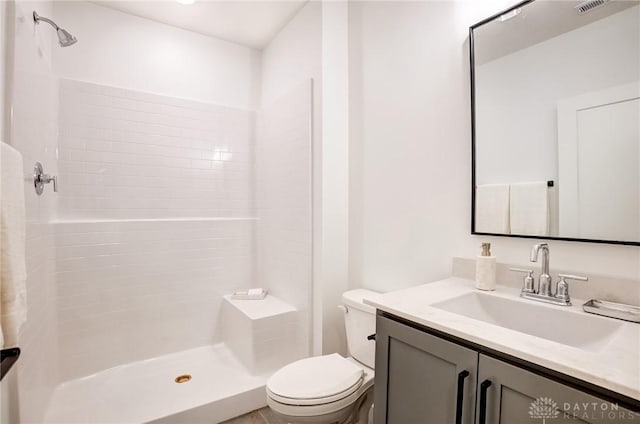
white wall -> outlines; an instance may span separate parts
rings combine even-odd
[[[342,303],[341,294],[349,288],[349,97],[349,7],[347,2],[328,2],[323,5],[322,14],[322,61],[323,75],[322,130],[323,134],[322,149],[322,192],[321,276],[323,311],[323,352],[338,352],[347,354],[343,312],[335,306]]]
[[[69,380],[116,365],[219,341],[218,316],[222,295],[254,284],[253,251],[253,160],[254,113],[259,95],[260,52],[249,48],[118,12],[87,2],[55,2],[55,20],[79,38],[77,45],[54,51],[54,68],[61,81],[59,149],[60,185],[55,232],[58,292],[56,298],[62,347],[60,380]]]
[[[217,342],[221,335],[217,327],[222,295],[253,285],[253,237],[254,229],[252,188],[254,112],[77,81],[60,80],[59,183],[57,219],[54,223],[56,254],[57,313],[60,342],[60,379],[64,381],[88,375],[113,366]]]
[[[254,112],[123,89],[62,79],[60,89],[59,169],[58,218],[63,219],[108,219],[200,217],[246,217],[252,215],[252,187]]]
[[[274,102],[263,106],[257,114],[255,149],[255,203],[258,220],[256,224],[256,286],[269,288],[270,293],[296,307],[296,327],[295,332],[296,348],[293,357],[297,359],[310,353],[312,310],[312,231],[311,196],[312,192],[311,167],[311,81],[307,80]]]
[[[338,306],[341,302],[341,294],[349,288],[348,273],[348,101],[348,2],[327,2],[311,1],[304,6],[263,51],[262,66],[262,103],[267,104],[306,78],[313,78],[313,133],[314,143],[313,156],[314,188],[313,193],[314,237],[314,352],[346,352],[343,318]]]
[[[321,55],[322,5],[318,2],[313,1],[305,5],[263,50],[261,64],[261,105],[268,105],[311,77],[314,81],[314,106],[321,105],[320,101],[321,61]],[[317,113],[321,108],[315,107]]]
[[[87,2],[77,1],[58,1],[54,8],[55,20],[79,39],[78,43],[71,48],[55,49],[54,65],[57,76],[124,88],[248,109],[256,109],[259,95],[260,54],[256,50],[137,17]]]
[[[352,93],[351,100],[352,151],[350,175],[352,182],[350,259],[352,282],[365,287],[385,291],[435,280],[449,274],[451,258],[469,231],[468,219],[469,153],[468,78],[465,69],[465,31],[455,23],[457,9],[462,6],[452,2],[351,3],[350,12],[350,49]]]
[[[0,38],[3,42],[0,42],[0,140],[5,140],[4,132],[5,126],[5,104],[6,100],[5,96],[6,52],[5,46],[10,35],[5,21],[7,5],[7,2],[0,2]],[[0,423],[5,424],[10,423],[10,414],[14,408],[11,404],[11,400],[9,386],[9,376],[6,381],[0,383],[0,409]],[[16,387],[16,383],[12,382],[11,386]]]
[[[22,354],[14,369],[14,380],[9,382],[8,392],[19,395],[19,401],[9,401],[12,408],[19,404],[18,412],[14,409],[11,414],[19,413],[19,422],[32,423],[41,422],[47,404],[57,381],[57,355],[58,342],[54,304],[55,294],[52,228],[49,222],[53,214],[54,198],[49,185],[42,196],[37,196],[31,183],[35,160],[43,163],[46,172],[56,173],[57,85],[51,69],[51,52],[54,33],[50,27],[36,26],[31,16],[34,9],[45,15],[51,13],[51,2],[18,2],[10,4],[7,15],[11,22],[9,73],[11,77],[11,84],[5,92],[9,99],[12,120],[6,123],[10,143],[23,154],[26,210],[27,320],[18,336]]]
[[[51,366],[59,369],[61,382],[89,375],[111,367],[222,341],[219,320],[223,295],[250,286],[252,279],[252,238],[254,221],[245,219],[232,220],[214,219],[161,220],[120,220],[101,222],[68,221],[55,223],[57,305],[60,358],[58,365],[49,360]]]
[[[532,240],[470,236],[470,145],[468,42],[468,27],[508,5],[504,1],[469,2],[377,3],[353,3],[350,8],[351,66],[351,81],[361,81],[358,87],[351,86],[352,154],[350,162],[352,184],[350,257],[352,281],[361,286],[382,290],[391,290],[429,282],[449,275],[453,256],[476,257],[481,241],[490,241],[500,262],[527,264]],[[595,273],[635,279],[640,279],[640,249],[634,247],[551,241],[551,266],[584,274]]]
[[[322,167],[322,4],[314,0],[305,5],[275,37],[262,52],[262,66],[261,105],[267,105],[282,96],[297,85],[306,80],[313,79],[313,121],[312,125],[313,143],[313,243],[314,259],[313,263],[314,283],[313,299],[314,303],[314,352],[319,354],[322,346],[322,329],[323,313],[322,290],[324,285],[321,281],[321,265],[320,261],[322,225],[322,196],[321,191]]]
[[[0,2],[0,34],[1,38],[0,45],[0,139],[4,140],[6,100],[5,96],[6,86],[6,74],[7,59],[6,57],[7,51],[6,47],[10,39],[10,34],[5,20],[7,15],[7,2]]]

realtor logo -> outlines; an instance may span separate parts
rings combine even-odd
[[[531,418],[536,419],[542,419],[542,423],[545,424],[546,419],[553,419],[557,418],[561,414],[555,401],[550,398],[546,397],[540,397],[532,402],[529,408],[529,414]]]

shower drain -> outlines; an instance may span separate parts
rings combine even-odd
[[[191,380],[192,376],[189,374],[184,374],[176,377],[174,381],[179,384],[181,383],[185,383]]]

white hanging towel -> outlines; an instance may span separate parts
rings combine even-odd
[[[509,208],[510,188],[508,184],[487,184],[477,186],[476,191],[476,202],[475,209],[476,213],[475,228],[476,232],[506,234],[510,234]]]
[[[549,199],[547,181],[537,182],[519,183],[511,184],[510,191],[510,213],[511,233],[522,235],[548,235],[549,231]]]
[[[25,208],[23,166],[22,155],[12,147],[0,141],[0,276],[0,346],[11,347],[17,345],[17,337],[21,326],[26,320],[26,293]]]

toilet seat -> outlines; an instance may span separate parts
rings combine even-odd
[[[271,395],[267,396],[267,404],[276,411],[281,414],[292,417],[325,417],[332,414],[342,415],[352,409],[358,399],[363,393],[359,390],[343,398],[336,401],[327,403],[310,405],[293,405],[276,401]],[[333,420],[326,421],[322,419],[317,422],[333,422]]]
[[[276,372],[267,383],[267,390],[269,397],[275,401],[283,404],[304,406],[319,405],[335,402],[348,397],[356,392],[364,382],[364,369],[336,353],[322,356],[303,359],[290,364]]]

